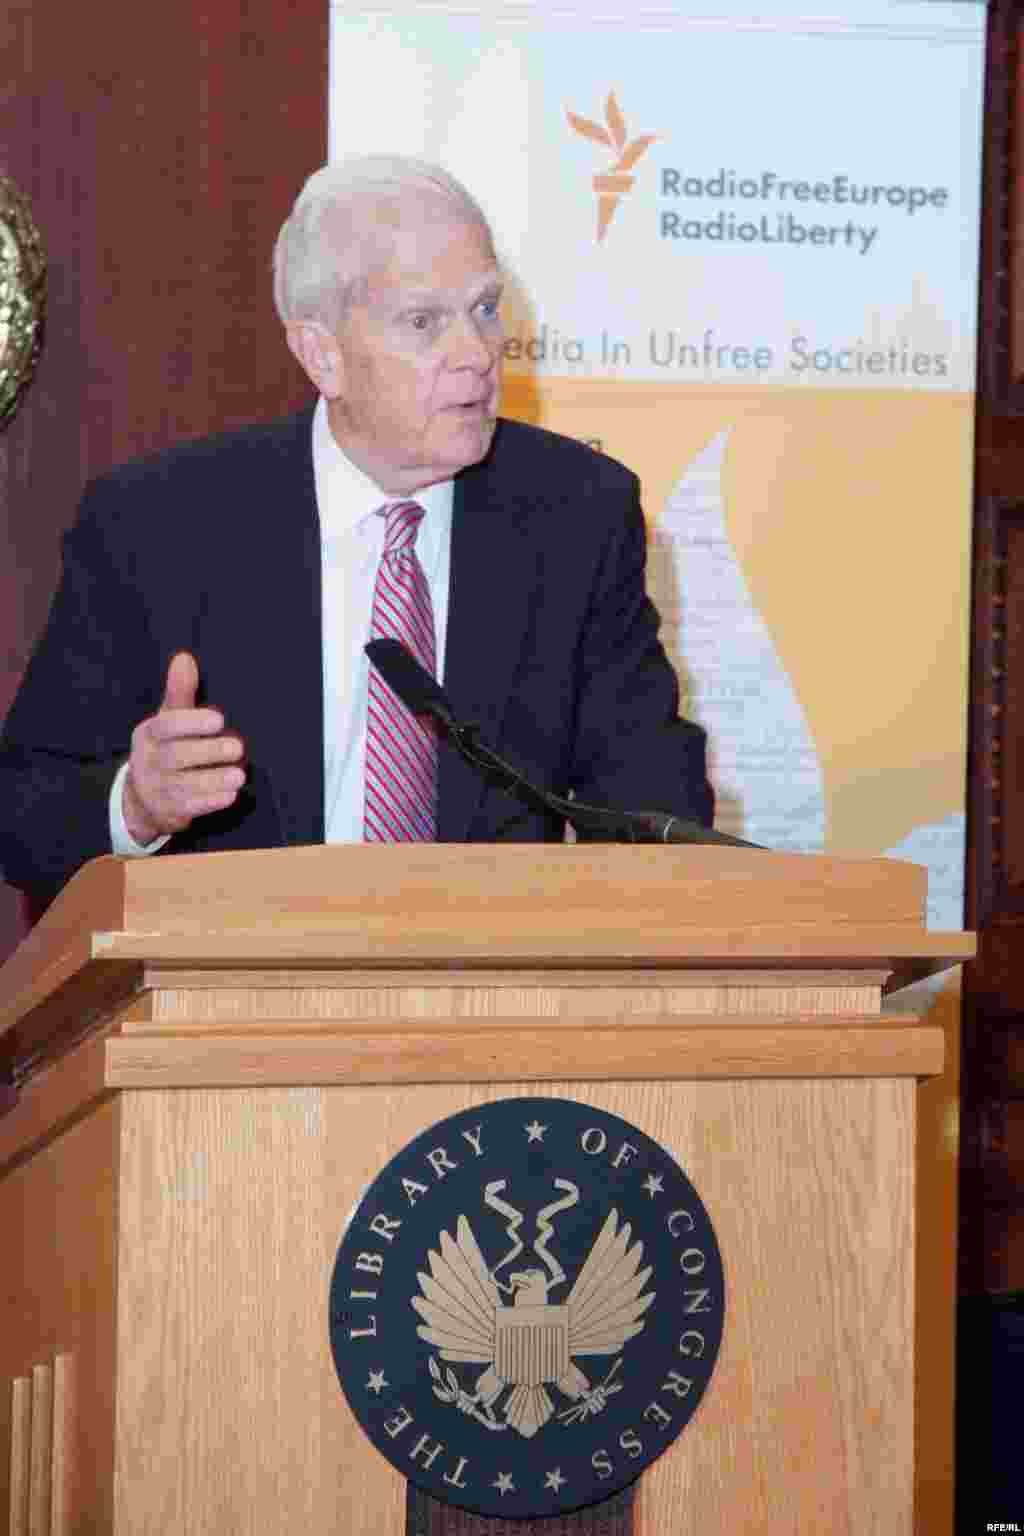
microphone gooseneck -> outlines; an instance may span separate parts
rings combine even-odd
[[[368,642],[364,650],[387,684],[413,714],[425,714],[437,720],[463,757],[480,771],[498,778],[505,789],[525,799],[536,809],[561,816],[586,838],[630,843],[711,844],[755,849],[761,846],[669,813],[658,811],[620,811],[558,796],[537,786],[478,739],[478,727],[457,722],[445,691],[400,642],[391,638]]]

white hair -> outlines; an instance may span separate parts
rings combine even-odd
[[[479,226],[493,253],[494,243],[489,223],[477,202],[456,178],[439,166],[410,157],[378,154],[348,156],[324,166],[308,178],[276,240],[273,256],[274,301],[280,318],[286,326],[302,321],[318,321],[335,333],[342,327],[348,306],[355,301],[373,267],[388,258],[392,233],[412,206],[437,216],[438,211],[452,222]]]

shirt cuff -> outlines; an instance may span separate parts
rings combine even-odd
[[[145,845],[137,843],[128,830],[123,816],[123,788],[129,765],[127,759],[116,774],[111,788],[109,804],[109,815],[112,850],[115,855],[126,857],[144,857],[160,850],[169,840],[169,834],[160,836]]]

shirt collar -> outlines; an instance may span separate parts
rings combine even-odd
[[[402,498],[385,492],[343,453],[330,428],[325,400],[321,396],[314,412],[312,432],[312,452],[322,539],[334,538],[352,531],[362,520],[385,504],[401,500],[414,500],[424,508],[423,530],[442,530],[451,524],[455,482],[451,479],[434,484]]]

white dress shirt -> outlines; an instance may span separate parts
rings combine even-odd
[[[369,637],[373,594],[385,536],[385,519],[377,514],[383,506],[408,498],[425,508],[415,547],[429,587],[433,606],[438,680],[443,680],[450,580],[451,537],[454,481],[436,483],[406,498],[385,493],[345,456],[330,430],[324,399],[319,400],[313,417],[312,450],[321,539],[324,732],[325,837],[328,842],[363,841],[364,774],[369,661],[362,649]],[[134,842],[123,820],[122,798],[127,762],[115,777],[110,799],[111,848],[118,855],[143,855],[157,851],[168,840],[165,836],[144,847]]]

